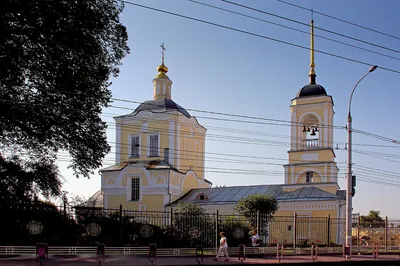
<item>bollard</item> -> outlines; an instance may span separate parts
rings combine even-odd
[[[318,257],[318,246],[316,245],[312,245],[311,248],[311,257],[313,261],[316,261]]]
[[[149,246],[149,260],[153,266],[154,261],[156,261],[157,257],[157,245],[154,243],[150,243]]]
[[[239,247],[239,256],[238,258],[241,263],[243,263],[243,262],[246,258],[245,244],[244,246],[244,244],[240,244]]]
[[[105,244],[103,243],[97,243],[97,259],[98,265],[101,265],[101,262],[105,262]]]
[[[197,245],[196,248],[196,261],[199,265],[200,264],[203,262],[203,257],[204,253],[203,246],[201,245]]]
[[[343,245],[343,257],[347,258],[348,257],[352,254],[350,254],[350,249],[349,245]]]
[[[284,249],[284,245],[277,244],[277,255],[276,255],[279,262],[281,262],[281,261],[283,258]]]

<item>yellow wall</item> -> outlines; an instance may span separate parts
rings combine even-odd
[[[179,131],[180,133],[178,141],[179,141],[180,152],[177,156],[180,160],[178,167],[178,170],[185,173],[190,170],[194,170],[199,178],[204,179],[204,161],[205,139],[205,129],[197,124],[198,123],[194,121],[190,121],[190,124],[186,117],[179,117]],[[190,119],[195,120],[195,117]]]
[[[164,154],[164,148],[169,148],[169,138],[168,136],[170,131],[169,126],[169,121],[151,121],[147,122],[137,119],[135,124],[121,125],[121,161],[132,161],[139,160],[158,159],[163,158]],[[159,157],[149,157],[148,154],[149,143],[148,142],[148,138],[150,133],[159,133]],[[130,158],[129,155],[130,155],[129,138],[130,135],[140,135],[140,158]],[[147,129],[145,128],[145,122],[147,125]]]
[[[163,120],[147,121],[136,119],[134,124],[125,125],[121,125],[121,161],[134,161],[143,160],[164,159],[164,149],[172,147],[174,155],[174,161],[169,163],[184,173],[190,170],[194,170],[199,178],[204,179],[204,161],[205,137],[206,129],[199,125],[194,117],[190,118],[181,115],[178,117],[171,115],[169,119]],[[152,133],[159,133],[160,142],[159,149],[159,157],[148,157],[148,136]],[[140,158],[129,158],[130,150],[129,139],[130,135],[140,135]],[[170,135],[173,135],[174,143],[170,143]],[[173,121],[173,128],[170,128],[170,121]]]
[[[311,162],[334,162],[335,158],[335,153],[331,150],[327,150],[323,149],[325,150],[304,150],[296,152],[289,152],[289,164],[295,164]],[[318,159],[314,160],[314,159],[310,160],[304,159],[307,155],[315,155],[313,154],[318,154]]]
[[[127,201],[126,195],[109,195],[108,198],[108,208],[119,208],[120,204],[123,206],[123,209],[134,210],[143,210],[138,208],[144,205],[146,210],[160,210],[160,211],[164,209],[164,195],[143,195],[141,201],[131,201],[133,202]]]
[[[332,221],[337,215],[337,210],[316,210],[311,212],[311,219],[306,216],[303,216],[301,211],[296,214],[296,233],[297,243],[307,240],[308,245],[309,244],[318,242],[325,245],[328,241],[328,216],[330,215],[331,220],[330,233],[330,242],[337,242],[337,239],[339,227]],[[268,236],[269,243],[292,243],[294,236],[294,211],[286,211],[284,212],[279,212],[274,215],[277,222],[270,222],[269,225],[269,238]],[[293,219],[288,218],[293,216]]]
[[[335,195],[338,189],[338,188],[337,184],[308,184],[311,185],[327,192],[331,193]],[[293,186],[293,187],[291,186],[287,187],[285,186],[281,189],[285,192],[289,192],[294,191],[298,189],[299,189],[299,187]]]

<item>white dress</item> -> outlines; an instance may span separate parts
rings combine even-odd
[[[221,254],[221,255],[226,257],[226,259],[229,259],[228,250],[228,246],[226,237],[222,237],[220,241],[220,247],[217,253],[216,259],[217,258],[218,258],[220,254]]]

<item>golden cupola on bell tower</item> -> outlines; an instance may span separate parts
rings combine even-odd
[[[316,77],[314,55],[314,22],[312,19],[311,24],[310,60],[309,84],[305,85],[291,102],[290,108],[291,116],[291,148],[288,152],[289,156],[289,163],[284,166],[285,170],[285,184],[303,184],[307,183],[322,184],[333,183],[337,185],[337,179],[338,169],[335,162],[335,154],[333,150],[333,122],[334,114],[332,97],[328,95],[324,87],[316,83]]]
[[[165,50],[164,44],[161,45],[162,51],[162,63],[157,68],[158,73],[154,79],[153,78],[154,100],[159,100],[164,99],[171,100],[171,90],[172,82],[167,75],[168,69],[169,68],[165,66],[164,61],[164,53],[166,49]]]

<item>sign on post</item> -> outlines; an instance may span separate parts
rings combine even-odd
[[[46,243],[36,243],[36,255],[37,259],[42,260],[48,259],[48,244]]]
[[[244,244],[240,244],[239,247],[239,254],[238,258],[241,263],[243,263],[243,262],[246,258],[246,253],[245,246]]]
[[[202,245],[197,245],[196,248],[196,262],[199,264],[201,264],[203,261],[204,250]]]
[[[153,266],[153,262],[156,261],[157,253],[157,245],[154,243],[150,243],[149,246],[149,260]]]

